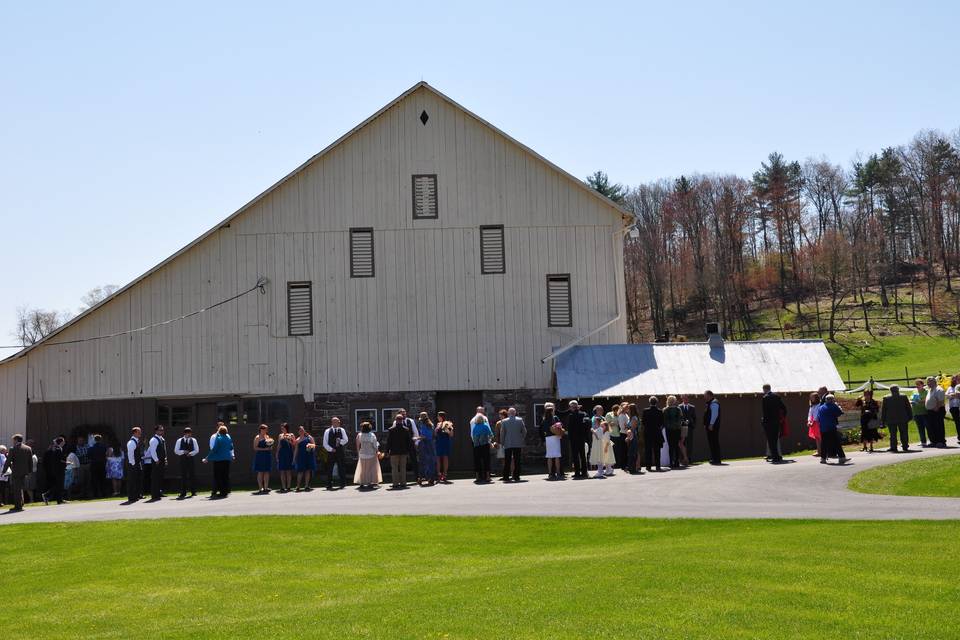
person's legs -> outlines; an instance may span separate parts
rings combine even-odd
[[[333,485],[334,468],[338,461],[335,453],[328,453],[325,465],[325,470],[327,477],[327,489],[332,491]]]
[[[902,424],[896,425],[900,435],[900,445],[904,451],[908,450],[909,446],[909,434],[908,423],[900,423]]]
[[[505,482],[511,479],[510,470],[511,472],[512,449],[506,448],[504,450],[504,454],[501,480]]]
[[[780,429],[779,425],[773,424],[764,424],[764,431],[765,433],[770,456],[773,461],[778,461],[782,459],[780,455],[779,449]]]
[[[161,498],[163,494],[163,466],[155,462],[151,471],[151,498],[157,500]]]
[[[140,471],[127,463],[126,468],[127,492],[128,502],[132,502],[138,500],[140,496],[139,484],[140,478]]]
[[[391,484],[393,488],[399,486],[399,456],[395,455],[390,455],[391,480]]]
[[[715,426],[711,429],[707,429],[707,435],[711,458],[711,462],[714,464],[720,464],[722,460],[721,455],[719,437],[719,428]]]
[[[954,423],[954,427],[957,435],[958,441],[960,441],[960,407],[951,407],[950,412],[952,419]]]
[[[898,452],[898,424],[888,424],[889,433],[889,437],[890,443],[889,450],[892,452]]]
[[[926,446],[928,441],[927,438],[927,414],[922,415],[915,415],[914,420],[917,427],[919,439],[922,446]]]
[[[589,473],[589,468],[588,464],[586,443],[581,442],[573,444],[574,449],[574,455],[578,473],[579,473],[580,477],[587,477]]]
[[[11,495],[10,499],[15,510],[19,510],[23,508],[23,476],[11,476],[8,482]]]
[[[670,464],[671,468],[675,468],[679,467],[680,456],[679,451],[679,439],[680,435],[679,431],[670,429],[667,433],[669,456]]]

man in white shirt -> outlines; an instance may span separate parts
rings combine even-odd
[[[157,425],[151,438],[143,461],[151,468],[150,473],[151,501],[159,501],[163,496],[163,479],[167,458],[165,441],[163,437],[165,428],[161,425]]]
[[[327,482],[327,490],[333,490],[333,471],[335,464],[338,469],[341,490],[345,487],[345,446],[348,441],[346,430],[341,425],[341,421],[337,416],[331,419],[331,426],[324,431],[322,445],[327,454],[326,462]]]
[[[945,432],[946,396],[944,390],[938,385],[937,378],[930,375],[926,380],[928,390],[925,399],[925,405],[928,418],[928,434],[932,447],[946,448],[946,437]]]
[[[135,502],[143,497],[142,492],[143,472],[142,474],[141,430],[140,426],[136,426],[131,429],[131,437],[126,444],[125,467],[125,475],[127,482],[128,504]]]
[[[954,422],[958,440],[958,444],[960,444],[960,374],[952,376],[951,385],[946,394],[948,401],[948,408]]]
[[[194,459],[199,453],[199,446],[197,441],[192,435],[192,428],[186,427],[181,438],[176,441],[174,453],[179,460],[181,479],[179,499],[184,499],[189,488],[191,496],[196,496],[195,465]]]

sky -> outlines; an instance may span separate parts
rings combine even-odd
[[[286,2],[0,2],[0,332],[0,345],[11,344],[17,307],[39,307],[77,313],[82,294],[99,285],[127,283],[185,245],[421,79],[575,175],[605,170],[614,181],[630,185],[697,172],[751,175],[772,150],[791,160],[825,156],[838,164],[907,141],[921,130],[960,128],[960,83],[958,79],[960,3],[952,2],[604,2]]]

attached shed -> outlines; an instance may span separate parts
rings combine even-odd
[[[791,436],[782,440],[783,451],[788,452],[809,447],[806,424],[809,394],[822,386],[832,389],[843,389],[844,384],[822,340],[725,342],[715,335],[711,342],[598,345],[576,346],[565,351],[556,358],[557,395],[562,398],[627,399],[645,407],[648,396],[659,396],[662,407],[667,395],[688,394],[697,408],[699,420],[704,408],[703,392],[712,390],[720,403],[722,420],[721,445],[725,457],[764,455],[765,442],[760,424],[760,399],[763,384],[768,383],[787,405]],[[702,424],[698,424],[695,439],[695,459],[706,459],[707,449]]]

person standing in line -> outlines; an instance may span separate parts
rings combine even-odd
[[[127,479],[127,504],[131,504],[142,499],[143,479],[142,457],[141,430],[140,426],[136,426],[131,429],[131,437],[126,444],[126,459],[125,475]]]
[[[56,437],[51,445],[43,455],[42,462],[46,483],[46,491],[41,495],[45,504],[54,499],[59,505],[65,503],[64,494],[64,489],[67,461],[67,455],[64,448],[65,437],[61,435]]]
[[[326,429],[323,436],[322,445],[327,453],[326,461],[327,491],[333,490],[333,476],[334,466],[337,467],[339,478],[339,488],[343,489],[346,485],[345,460],[345,446],[348,441],[347,431],[342,427],[342,423],[339,417],[332,417],[331,426]]]
[[[696,410],[694,405],[690,401],[690,397],[686,394],[682,394],[680,403],[678,407],[681,413],[681,432],[684,455],[684,464],[688,466],[694,462],[695,456],[693,447],[696,422]]]
[[[683,417],[682,413],[677,405],[677,398],[673,395],[668,395],[666,403],[667,405],[663,412],[663,416],[665,431],[669,453],[670,469],[679,469],[682,457],[681,452],[682,424]]]
[[[516,407],[510,407],[507,411],[507,417],[501,421],[500,442],[504,452],[504,460],[502,478],[502,482],[519,482],[521,478],[521,462],[523,448],[526,442],[527,429],[524,422],[517,414]]]
[[[642,468],[641,452],[643,452],[645,447],[639,411],[634,403],[630,403],[627,408],[628,422],[628,447],[627,464],[628,472],[632,475],[642,475]]]
[[[64,483],[63,487],[65,495],[69,498],[83,498],[78,485],[80,465],[79,457],[75,449],[68,452],[66,458],[66,464],[64,474]]]
[[[34,502],[38,488],[39,464],[39,458],[36,452],[37,450],[35,441],[31,439],[27,439],[25,444],[33,450],[33,471],[26,476],[24,483],[24,488],[26,495],[27,501]]]
[[[948,406],[956,431],[958,444],[960,444],[960,374],[952,376],[951,385],[946,394],[948,401]]]
[[[605,413],[604,418],[610,438],[612,453],[614,457],[614,468],[623,468],[623,457],[620,450],[621,434],[619,427],[618,415],[620,409],[618,404],[613,404],[608,412]]]
[[[490,448],[493,437],[493,432],[485,414],[478,413],[472,420],[471,437],[474,449],[474,464],[476,475],[476,483],[487,483],[491,482],[490,461]]]
[[[718,465],[722,464],[722,460],[719,436],[721,423],[720,418],[720,406],[712,391],[708,390],[704,393],[706,404],[704,415],[704,425],[706,429],[711,459],[709,464]]]
[[[816,451],[813,455],[817,457],[821,455],[822,448],[821,435],[817,418],[817,412],[820,405],[820,395],[817,393],[810,393],[809,400],[808,419],[807,423],[808,427],[808,437],[814,440],[816,445]]]
[[[353,480],[360,490],[372,489],[382,483],[382,477],[379,458],[379,443],[376,436],[372,431],[372,426],[370,422],[361,422],[360,430],[355,439],[355,444],[358,454],[358,461]]]
[[[623,470],[627,470],[627,439],[629,420],[627,413],[629,403],[624,401],[617,405],[615,413],[617,424],[617,430],[619,434],[619,459],[618,466]],[[618,441],[614,441],[614,447],[615,458],[618,454]]]
[[[874,398],[872,390],[865,390],[862,397],[857,400],[856,405],[860,410],[860,419],[862,451],[867,451],[869,445],[869,452],[873,453],[873,444],[879,440],[879,433],[877,427],[879,416],[880,406]]]
[[[924,398],[924,380],[917,378],[914,383],[915,389],[911,394],[910,398],[912,414],[917,427],[921,447],[928,447],[927,429],[928,425],[928,415]]]
[[[180,489],[179,498],[182,499],[186,497],[188,490],[191,496],[196,496],[195,458],[200,452],[198,441],[192,435],[192,431],[191,427],[185,427],[181,438],[176,441],[174,452],[179,461],[180,479]]]
[[[504,449],[502,445],[501,434],[501,424],[507,417],[507,409],[501,409],[497,411],[498,420],[493,424],[493,439],[490,447],[494,450],[496,459],[502,461],[505,457]]]
[[[410,449],[407,455],[407,459],[411,467],[412,473],[418,485],[421,479],[419,476],[419,462],[417,454],[417,445],[419,441],[419,432],[417,428],[416,423],[408,414],[407,409],[400,409],[403,419],[404,425],[410,434],[413,445]]]
[[[112,496],[119,496],[122,486],[124,462],[124,457],[120,448],[115,449],[109,446],[107,450],[106,467],[106,475],[112,486]]]
[[[277,463],[277,467],[279,472],[281,485],[280,493],[288,493],[291,489],[294,464],[295,437],[290,431],[288,423],[281,423],[276,453]]]
[[[88,448],[88,455],[91,480],[90,479],[93,497],[97,498],[108,497],[110,493],[109,485],[106,474],[106,465],[107,449],[106,445],[103,441],[102,435],[97,434],[93,436],[94,444]]]
[[[76,437],[76,442],[72,450],[68,454],[68,458],[71,452],[75,457],[75,460],[71,458],[72,481],[67,484],[70,486],[74,486],[77,497],[84,499],[90,499],[93,495],[92,490],[91,461],[89,455],[90,447],[90,435],[85,435]]]
[[[597,470],[594,478],[599,479],[614,475],[613,466],[615,459],[613,455],[613,446],[607,421],[602,406],[598,405],[594,409],[595,414],[592,420],[591,432],[592,440],[590,463],[596,466]]]
[[[313,437],[303,425],[300,425],[298,429],[298,436],[295,442],[295,459],[294,464],[297,474],[295,492],[303,491],[308,492],[312,491],[311,480],[313,475],[317,469],[317,463],[315,449],[316,445]]]
[[[898,432],[900,437],[900,442],[903,451],[909,451],[908,432],[908,424],[912,417],[911,404],[905,396],[900,394],[900,386],[895,384],[890,386],[890,395],[882,400],[879,416],[880,426],[889,428],[890,438],[890,446],[888,451],[894,453],[898,452]]]
[[[562,447],[562,439],[564,431],[560,418],[556,414],[555,405],[548,401],[544,406],[544,412],[540,424],[540,435],[544,442],[546,460],[548,472],[548,480],[562,480],[565,476],[561,467]]]
[[[454,429],[453,423],[447,420],[445,412],[439,410],[437,414],[435,430],[435,442],[438,470],[438,481],[442,484],[448,484],[447,475],[449,468],[449,460],[452,450],[452,445]]]
[[[406,474],[407,457],[414,446],[411,432],[407,426],[405,417],[402,412],[396,415],[393,425],[388,430],[384,454],[389,457],[391,469],[391,490],[407,489]]]
[[[227,497],[231,491],[230,476],[230,469],[231,463],[235,458],[235,453],[233,441],[224,422],[218,422],[217,429],[211,436],[209,443],[209,454],[201,461],[213,463],[213,484],[210,499],[222,499]]]
[[[143,479],[141,489],[141,499],[146,497],[146,495],[152,491],[152,478],[153,462],[152,457],[149,452],[150,440],[153,438],[151,437],[144,441],[141,447],[141,464]]]
[[[787,411],[785,404],[779,396],[772,392],[770,383],[762,386],[763,394],[761,400],[761,423],[766,439],[768,451],[767,460],[774,463],[782,463],[783,459],[780,453],[781,421],[786,415]]]
[[[418,451],[419,477],[418,485],[426,482],[428,486],[434,486],[437,479],[436,450],[435,443],[435,431],[434,424],[430,419],[428,413],[424,411],[419,414],[417,424],[419,439],[417,446]]]
[[[840,407],[835,403],[835,396],[828,393],[824,398],[824,402],[819,407],[817,413],[817,420],[820,428],[822,441],[821,456],[821,464],[827,464],[827,457],[837,455],[840,464],[845,463],[847,459],[840,440],[838,429],[839,419],[844,413]]]
[[[585,412],[581,410],[577,401],[571,400],[568,405],[566,428],[570,445],[574,469],[573,479],[585,479],[589,476],[587,456],[587,449],[591,436],[590,420]]]
[[[4,505],[9,498],[9,481],[10,475],[9,471],[4,471],[8,453],[8,448],[4,445],[0,444],[0,508]]]
[[[12,505],[11,512],[18,512],[23,510],[24,498],[24,481],[28,474],[32,472],[33,466],[33,452],[31,448],[24,444],[24,438],[22,434],[15,434],[12,439],[12,447],[7,453],[6,460],[0,468],[0,476],[9,473],[8,483]]]
[[[272,468],[274,440],[269,435],[269,426],[265,424],[260,424],[258,430],[258,434],[254,437],[253,444],[254,457],[253,462],[253,469],[256,473],[258,488],[256,495],[265,495],[270,493],[269,485]]]
[[[150,476],[151,502],[160,500],[163,496],[163,488],[164,472],[167,460],[163,425],[157,425],[151,438],[144,459],[145,461],[149,460],[151,469]]]
[[[927,393],[925,399],[925,403],[928,419],[928,434],[931,445],[940,448],[946,448],[945,422],[946,408],[946,400],[945,391],[938,385],[936,376],[928,376],[927,381]]]
[[[644,443],[644,465],[648,472],[652,472],[654,464],[657,472],[661,472],[660,451],[663,445],[663,413],[659,406],[659,401],[657,397],[651,396],[648,402],[648,407],[644,409],[641,419]]]

